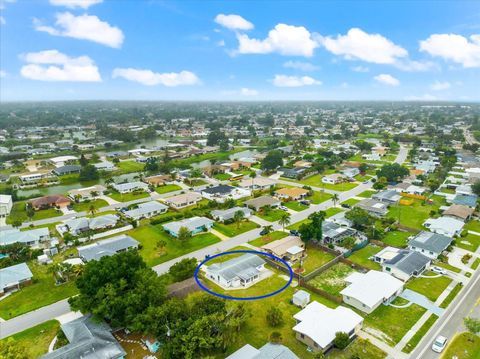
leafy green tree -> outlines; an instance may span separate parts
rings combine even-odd
[[[333,202],[334,206],[334,208],[339,200],[339,195],[336,193],[334,193],[331,198]]]
[[[181,242],[186,241],[192,237],[192,235],[190,231],[187,227],[182,226],[181,228],[180,226],[178,233],[178,237],[177,235],[178,240],[183,241]]]
[[[175,282],[183,281],[189,278],[193,277],[195,270],[197,266],[197,260],[194,258],[185,258],[171,266],[168,272],[172,277]]]
[[[390,163],[383,165],[376,173],[378,178],[382,177],[386,178],[388,182],[395,182],[399,181],[405,177],[409,174],[409,169],[397,163]]]
[[[149,172],[155,172],[159,171],[159,164],[156,158],[153,157],[149,157],[146,161],[144,167],[144,171]]]
[[[31,222],[35,214],[35,211],[31,203],[27,203],[26,206],[26,212],[27,216]]]
[[[29,357],[27,354],[26,348],[18,343],[18,342],[11,337],[5,339],[0,342],[0,359],[28,359]]]
[[[323,240],[322,225],[323,221],[325,220],[326,214],[324,211],[321,211],[310,214],[308,218],[310,221],[309,223],[305,223],[300,226],[299,230],[302,241],[307,242],[311,240],[315,240],[319,242]]]
[[[271,333],[269,337],[269,340],[271,343],[278,344],[282,342],[283,338],[281,333],[277,331],[275,331]]]
[[[225,134],[219,130],[214,130],[209,133],[207,137],[207,146],[215,146],[220,144],[221,142],[228,141],[228,140]]]
[[[234,215],[233,219],[236,224],[238,230],[240,224],[244,218],[245,217],[245,213],[244,212],[239,210],[234,213]]]
[[[348,346],[350,339],[348,334],[344,332],[337,332],[336,334],[335,332],[334,346],[342,350],[346,348]]]
[[[160,306],[165,300],[166,292],[163,282],[152,269],[148,268],[143,260],[136,251],[127,251],[112,256],[108,256],[88,262],[85,266],[82,274],[76,279],[76,285],[79,291],[79,295],[70,298],[69,302],[73,310],[80,311],[84,313],[92,313],[96,319],[108,319],[114,327],[121,326],[129,326],[133,324],[136,316],[141,315],[151,306]]]
[[[477,181],[472,185],[472,189],[473,193],[474,193],[479,196],[480,196],[480,180],[478,181]]]
[[[283,325],[284,323],[283,313],[279,308],[275,306],[271,306],[267,311],[266,318],[266,320],[269,326],[274,327],[279,327]]]
[[[480,333],[480,319],[473,318],[469,317],[465,317],[467,318],[464,318],[464,324],[468,331],[473,334],[476,335],[479,333]]]
[[[79,160],[79,164],[83,167],[87,165],[88,165],[89,162],[84,155],[85,154],[82,154]]]
[[[273,170],[283,165],[283,154],[281,151],[277,150],[271,150],[262,161],[261,164],[262,169],[269,170]]]
[[[369,167],[367,163],[361,163],[358,168],[360,172],[360,173],[364,174],[368,169]]]
[[[89,181],[98,180],[100,176],[99,175],[97,168],[94,166],[89,164],[83,167],[82,168],[79,175],[79,180],[82,181]]]
[[[363,209],[356,207],[346,213],[344,217],[351,221],[352,221],[354,229],[355,228],[361,230],[366,228],[374,224],[374,219],[370,214],[369,216],[368,212]]]

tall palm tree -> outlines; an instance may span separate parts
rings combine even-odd
[[[266,225],[268,226],[264,226],[263,230],[266,234],[266,235],[272,232],[273,230],[273,226],[271,225]]]
[[[242,220],[243,220],[245,215],[244,212],[239,210],[234,213],[234,218],[233,216],[234,221],[236,224],[238,229]]]
[[[291,217],[289,213],[285,212],[283,214],[282,212],[281,218],[279,220],[279,224],[282,225],[283,231],[285,231],[285,226],[288,226],[291,222]]]
[[[93,205],[90,205],[88,213],[89,212],[93,217],[97,211],[96,207],[92,204]]]
[[[339,197],[337,193],[334,193],[332,196],[332,200],[335,208],[337,202],[339,199]]]

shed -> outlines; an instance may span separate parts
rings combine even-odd
[[[295,293],[294,294],[292,300],[293,304],[302,308],[304,308],[310,301],[310,294],[307,292],[303,290],[300,290]]]

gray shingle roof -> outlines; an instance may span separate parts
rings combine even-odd
[[[426,266],[431,260],[427,257],[417,252],[413,251],[402,250],[392,259],[388,261],[385,261],[385,264],[390,265],[397,268],[403,272],[411,276],[416,272],[420,272],[422,268]]]
[[[178,233],[181,227],[186,227],[190,231],[192,231],[205,226],[206,227],[212,225],[213,221],[205,217],[193,217],[174,222],[167,223],[162,227],[169,232]]]
[[[453,240],[452,238],[440,234],[424,231],[422,231],[409,241],[409,246],[427,250],[427,251],[431,251],[435,253],[440,253],[448,247]]]
[[[212,264],[207,268],[211,273],[222,276],[225,280],[229,281],[237,277],[244,279],[248,279],[259,273],[256,267],[260,266],[266,263],[263,259],[256,255],[249,253],[240,256],[221,263]]]
[[[26,263],[22,263],[1,269],[0,270],[0,291],[9,286],[31,278],[33,277],[33,275]]]
[[[136,240],[129,236],[125,235],[121,235],[119,236],[107,239],[85,246],[77,248],[80,256],[86,261],[94,260],[98,260],[105,256],[111,256],[119,252],[127,249],[132,247],[137,248],[139,244]]]

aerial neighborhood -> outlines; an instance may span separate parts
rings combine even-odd
[[[303,103],[270,106],[259,104],[148,104],[137,105],[103,102],[68,107],[68,112],[49,104],[36,108],[18,104],[5,104],[0,113],[0,344],[24,348],[27,358],[227,358],[231,359],[358,358],[422,358],[425,352],[449,350],[463,337],[466,351],[480,340],[472,328],[478,320],[467,312],[456,312],[480,275],[480,222],[477,209],[480,192],[480,108],[476,105],[369,104]],[[452,311],[464,327],[444,340],[436,338],[437,328],[450,320]],[[40,120],[48,114],[54,119],[51,126]]]

